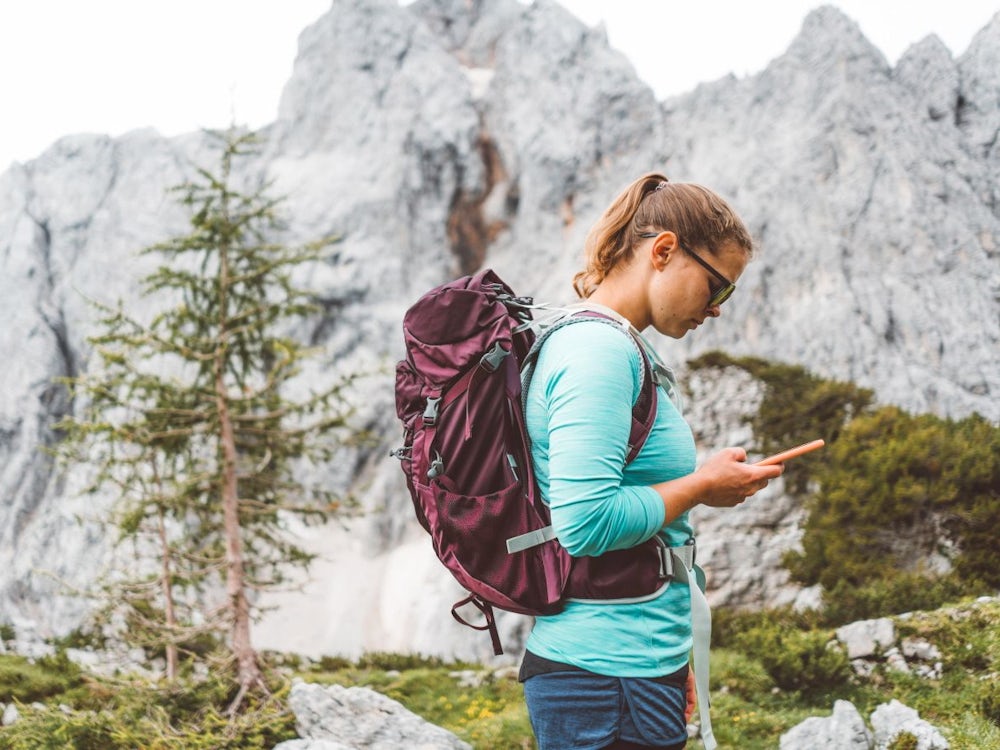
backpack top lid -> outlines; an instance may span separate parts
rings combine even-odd
[[[414,368],[428,386],[442,388],[479,361],[485,351],[498,342],[505,344],[509,352],[514,343],[514,334],[519,322],[504,302],[517,299],[511,289],[489,268],[472,276],[464,277],[431,290],[418,300],[406,313],[403,320],[403,329],[408,355]],[[530,311],[523,309],[520,322],[531,321]],[[523,344],[530,346],[533,336]]]

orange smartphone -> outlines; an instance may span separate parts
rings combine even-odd
[[[779,464],[791,459],[820,448],[825,445],[824,439],[818,439],[773,455],[759,461],[754,465],[765,466]]]

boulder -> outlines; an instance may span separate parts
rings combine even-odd
[[[950,744],[931,724],[920,718],[918,712],[894,699],[888,703],[878,706],[871,716],[871,722],[874,732],[875,746],[876,750],[887,750],[900,734],[908,733],[917,739],[916,750],[948,750]]]
[[[328,686],[299,682],[293,686],[289,698],[289,703],[296,717],[298,733],[307,744],[291,745],[284,743],[278,746],[282,750],[396,750],[401,747],[410,750],[472,750],[470,746],[451,733],[420,718],[395,701],[368,688],[333,685]]]
[[[872,737],[861,715],[852,703],[842,700],[837,700],[834,705],[832,715],[828,717],[810,717],[780,737],[780,750],[870,750],[872,743]]]

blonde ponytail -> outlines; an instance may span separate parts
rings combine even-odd
[[[666,176],[656,173],[650,173],[640,178],[627,187],[611,204],[590,231],[585,242],[585,268],[574,276],[573,287],[581,298],[588,298],[614,267],[631,256],[636,239],[631,230],[635,214],[647,195],[668,182]]]

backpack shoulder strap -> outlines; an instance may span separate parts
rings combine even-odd
[[[612,308],[587,300],[582,300],[566,308],[567,311],[590,311],[599,313],[615,321],[622,329],[630,334],[642,354],[651,367],[656,384],[662,386],[679,412],[682,412],[683,403],[677,381],[672,369],[663,362],[653,347],[645,338],[640,331],[633,326],[630,321]]]
[[[575,305],[568,308],[561,308],[563,315],[542,324],[534,344],[522,364],[522,408],[526,407],[528,389],[536,361],[541,348],[552,333],[568,325],[586,321],[596,321],[611,325],[630,337],[639,355],[641,364],[639,393],[632,410],[632,425],[627,446],[625,464],[631,463],[642,449],[655,421],[657,406],[656,386],[662,382],[654,361],[660,361],[652,349],[626,319],[613,310],[597,305]],[[672,374],[664,364],[663,369],[670,374],[672,384]]]

